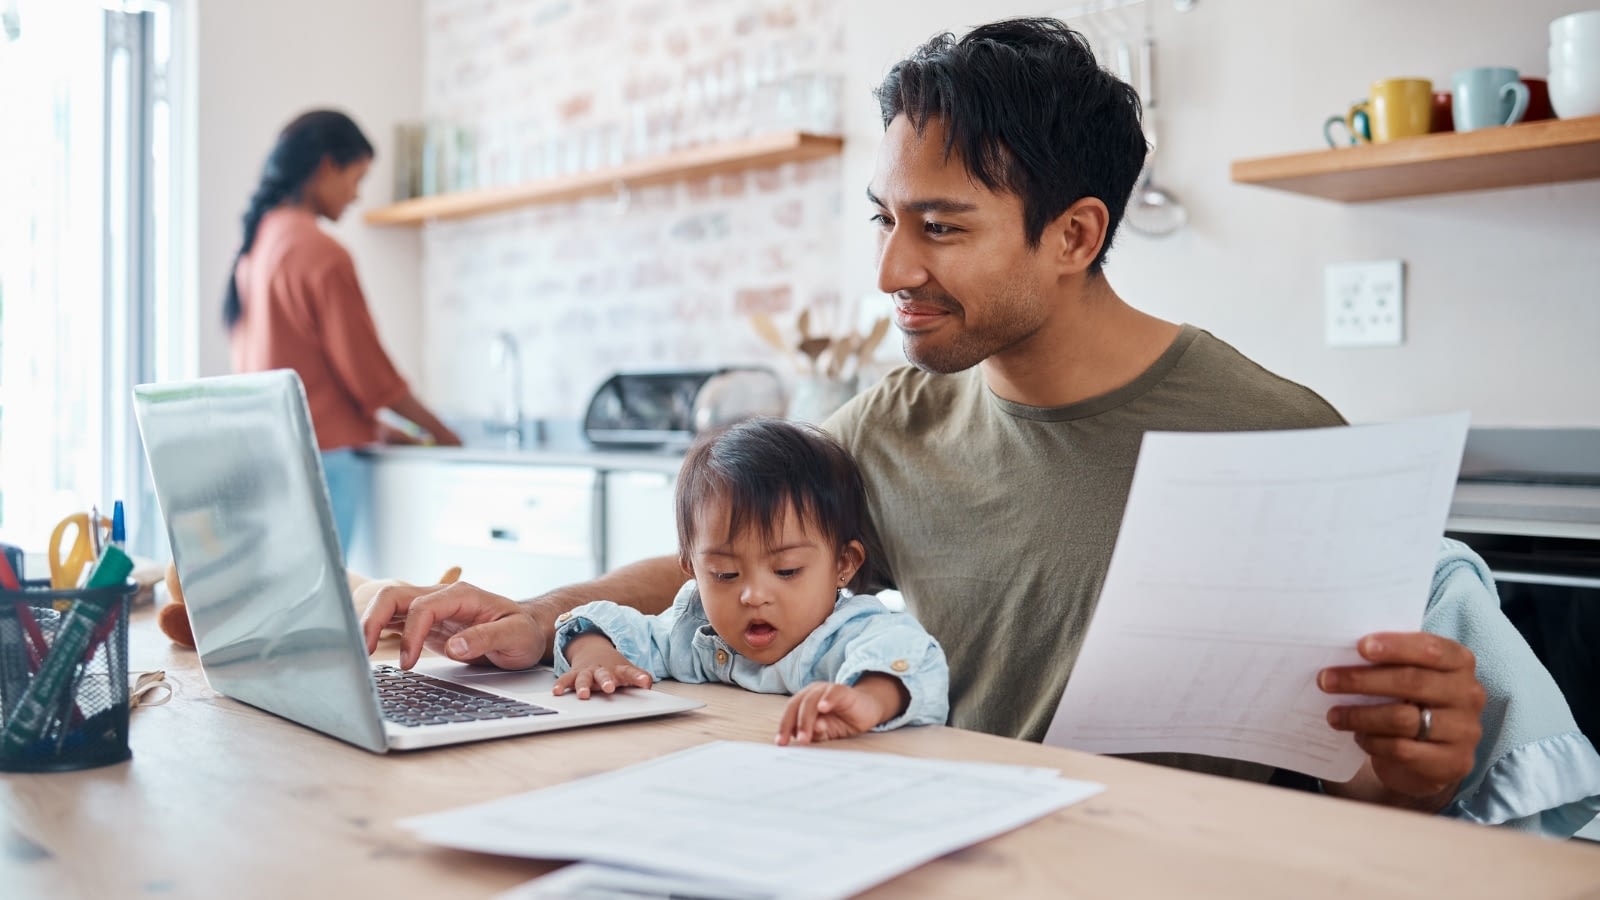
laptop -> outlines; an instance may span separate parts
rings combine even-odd
[[[137,386],[134,391],[136,415],[206,680],[217,692],[373,752],[421,748],[683,712],[704,704],[658,691],[630,689],[585,700],[551,694],[555,674],[547,667],[515,672],[468,666],[428,655],[410,672],[371,664],[349,589],[303,387],[293,370],[277,371]]]

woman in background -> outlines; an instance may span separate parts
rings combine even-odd
[[[243,220],[243,239],[224,299],[224,318],[229,330],[233,368],[240,373],[291,367],[304,383],[341,545],[348,552],[354,523],[367,501],[367,481],[353,448],[379,440],[402,441],[403,433],[379,424],[378,411],[387,408],[418,426],[438,445],[459,445],[461,440],[417,399],[382,347],[348,251],[318,226],[319,218],[337,221],[354,199],[374,156],[374,148],[351,119],[338,111],[320,110],[303,113],[284,128],[267,159]]]

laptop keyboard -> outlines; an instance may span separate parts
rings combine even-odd
[[[423,726],[554,714],[556,710],[478,690],[412,671],[386,665],[372,667],[384,718],[404,726]]]

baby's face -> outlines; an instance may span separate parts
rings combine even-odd
[[[697,523],[697,545],[691,548],[690,562],[711,627],[739,654],[766,666],[778,662],[824,622],[834,608],[838,589],[848,582],[862,562],[862,546],[854,541],[839,554],[826,536],[796,516],[792,507],[787,507],[769,548],[757,528],[748,528],[727,542],[729,511],[725,503],[708,503]]]

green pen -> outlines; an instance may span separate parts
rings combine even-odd
[[[32,680],[0,735],[0,753],[15,754],[43,736],[56,712],[62,709],[61,692],[71,687],[75,670],[87,651],[96,628],[116,606],[121,598],[81,597],[73,603],[43,664]],[[119,547],[107,546],[91,574],[86,589],[113,588],[124,584],[133,567],[132,561]]]

